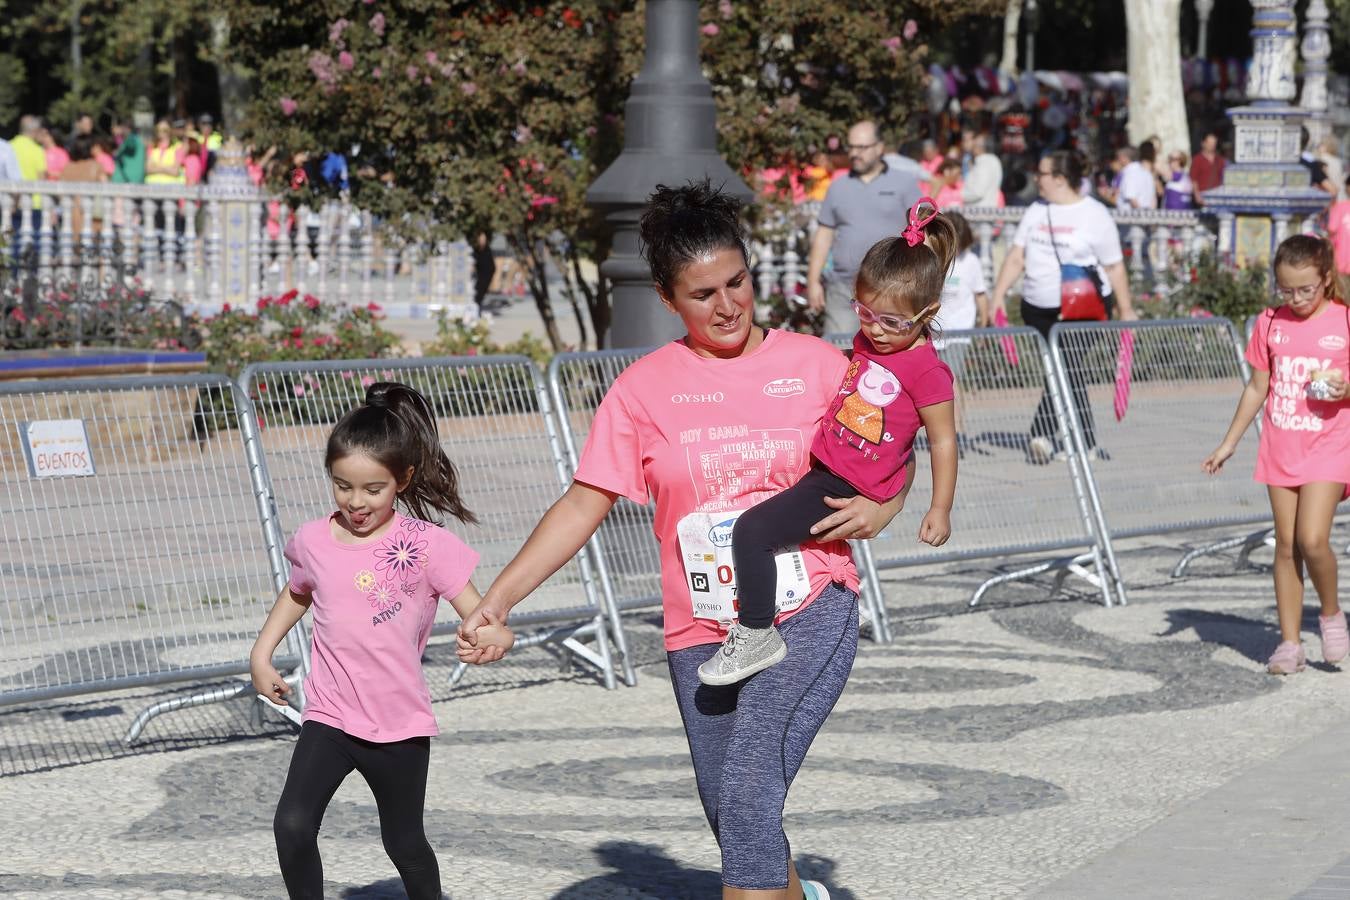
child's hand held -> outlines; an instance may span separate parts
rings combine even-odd
[[[285,697],[290,693],[291,688],[271,663],[253,662],[251,666],[251,677],[253,686],[256,692],[270,701],[277,704],[283,703]]]

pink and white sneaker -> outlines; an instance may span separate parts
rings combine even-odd
[[[1319,629],[1321,637],[1322,654],[1324,661],[1330,664],[1337,664],[1343,661],[1350,652],[1350,636],[1344,611],[1339,609],[1333,616],[1319,616]]]
[[[1300,643],[1289,641],[1282,641],[1267,662],[1267,672],[1276,675],[1287,675],[1297,673],[1305,668],[1306,660],[1304,652]]]

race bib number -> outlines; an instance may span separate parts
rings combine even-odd
[[[739,614],[732,544],[733,526],[741,511],[714,513],[694,512],[685,516],[677,526],[681,557],[690,593],[694,618],[728,622],[737,619]],[[794,610],[806,600],[811,589],[802,551],[798,548],[780,550],[775,556],[777,569],[775,606],[779,612]]]

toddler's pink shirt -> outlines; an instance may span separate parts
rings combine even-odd
[[[950,368],[940,360],[931,342],[890,354],[877,354],[861,331],[855,335],[852,361],[827,411],[811,452],[823,465],[871,499],[884,503],[902,491],[916,434],[923,425],[918,409],[954,400],[954,380]]]
[[[306,705],[302,719],[320,721],[357,738],[383,743],[439,733],[420,661],[431,631],[439,597],[454,598],[467,586],[479,554],[442,527],[396,513],[393,523],[381,538],[356,544],[341,543],[333,534],[332,516],[305,523],[287,545],[285,555],[291,564],[290,587],[293,594],[313,596],[311,670],[304,683]]]
[[[1342,200],[1332,205],[1328,212],[1328,236],[1333,245],[1336,267],[1341,275],[1350,275],[1350,200]]]
[[[1254,369],[1270,372],[1270,385],[1264,413],[1254,480],[1274,486],[1294,487],[1317,481],[1350,483],[1350,403],[1322,401],[1308,397],[1307,389],[1313,370],[1340,369],[1343,377],[1350,378],[1350,324],[1346,307],[1332,302],[1313,318],[1301,319],[1284,306],[1266,310],[1259,316],[1245,356]]]
[[[743,510],[795,483],[810,468],[810,445],[848,364],[839,351],[816,337],[774,330],[752,352],[733,359],[702,358],[680,341],[667,344],[634,363],[616,379],[597,411],[576,474],[577,481],[624,496],[639,504],[655,499],[654,530],[660,546],[666,650],[720,642],[725,631],[714,621],[694,618],[677,535],[678,522],[690,512]],[[809,600],[792,613],[779,614],[779,622],[804,608],[834,580],[856,591],[859,581],[845,542],[809,543],[802,547],[811,587]]]

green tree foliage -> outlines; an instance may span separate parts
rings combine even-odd
[[[622,149],[622,106],[643,56],[643,6],[619,0],[507,3],[406,0],[400,3],[321,0],[305,4],[276,4],[268,0],[226,0],[234,58],[258,74],[248,127],[256,145],[320,153],[359,145],[352,201],[382,216],[408,238],[452,240],[486,230],[506,235],[526,271],[550,340],[559,345],[544,268],[549,257],[572,277],[570,294],[584,296],[597,342],[607,326],[608,299],[579,278],[580,258],[605,256],[607,239],[583,201],[586,188]],[[723,0],[701,4],[702,58],[716,100],[722,151],[732,165],[748,173],[767,165],[801,162],[854,120],[869,115],[897,134],[918,104],[925,29],[962,13],[998,11],[1002,4],[985,0],[821,2],[817,0]],[[325,187],[281,174],[294,202],[307,201]]]

